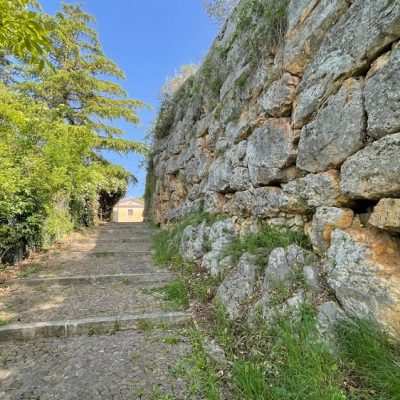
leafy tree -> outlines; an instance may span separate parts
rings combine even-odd
[[[52,46],[49,52],[49,60],[55,70],[41,69],[34,65],[29,65],[20,71],[23,82],[16,85],[18,90],[35,98],[47,104],[50,109],[59,108],[67,121],[72,125],[86,126],[98,133],[97,147],[125,152],[130,151],[145,152],[144,144],[122,140],[112,139],[125,133],[111,124],[118,119],[123,119],[131,123],[137,123],[139,120],[136,109],[145,105],[142,102],[128,98],[126,91],[119,85],[110,79],[124,79],[124,74],[115,63],[104,55],[99,41],[97,31],[91,26],[95,19],[90,15],[82,11],[80,6],[64,4],[61,11],[57,13],[55,17],[47,17],[46,23],[50,27]]]
[[[114,62],[105,57],[100,45],[97,32],[93,27],[94,18],[83,12],[79,6],[65,5],[54,17],[38,12],[36,16],[50,32],[48,46],[43,46],[43,55],[51,68],[45,68],[31,58],[21,57],[10,47],[4,47],[3,59],[9,59],[3,66],[9,78],[0,83],[0,205],[0,259],[13,261],[13,254],[17,248],[27,249],[40,246],[55,239],[65,232],[78,226],[92,224],[100,208],[102,215],[109,214],[110,208],[125,193],[128,183],[136,180],[127,170],[105,160],[101,152],[104,148],[125,153],[134,151],[145,154],[146,148],[142,143],[123,139],[124,131],[112,126],[115,121],[121,119],[136,124],[139,120],[136,110],[145,104],[137,100],[130,99],[127,94],[114,80],[125,76]],[[17,36],[8,32],[1,37],[12,44]],[[21,7],[37,4],[29,1],[19,0],[16,4]],[[32,38],[34,48],[42,46],[40,39]]]
[[[35,12],[39,7],[38,3],[34,0],[0,0],[0,48],[4,58],[4,53],[27,60],[28,59],[43,69],[45,62],[45,54],[50,48],[50,41],[48,37],[48,31],[39,13]]]

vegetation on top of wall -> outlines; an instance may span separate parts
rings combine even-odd
[[[261,0],[244,0],[240,5],[236,15],[237,27],[236,36],[243,34],[251,30],[251,37],[249,41],[252,45],[253,49],[260,52],[266,47],[272,47],[283,42],[287,27],[287,7],[290,0],[275,0],[271,1]]]
[[[156,120],[151,130],[156,139],[160,139],[168,135],[175,119],[176,109],[180,101],[190,95],[194,76],[198,70],[198,66],[194,64],[188,64],[180,67],[179,71],[175,75],[174,77],[167,79],[160,92],[160,106]]]

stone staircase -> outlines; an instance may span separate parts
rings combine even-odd
[[[117,224],[111,223],[100,227],[95,231],[76,239],[61,249],[52,250],[45,261],[26,266],[29,276],[8,281],[0,293],[0,314],[8,323],[0,328],[0,355],[3,359],[4,368],[0,365],[0,398],[13,399],[56,399],[126,398],[118,391],[110,397],[97,397],[91,392],[84,397],[55,393],[52,387],[43,386],[43,379],[48,380],[47,372],[33,383],[29,378],[30,386],[37,387],[27,398],[25,381],[19,385],[19,390],[13,389],[16,384],[9,376],[9,368],[20,369],[20,356],[25,360],[37,357],[41,350],[31,351],[49,340],[53,345],[59,343],[53,351],[58,354],[58,348],[68,343],[87,341],[89,355],[103,335],[102,342],[107,345],[107,338],[120,335],[124,341],[132,341],[135,337],[143,335],[143,327],[163,327],[158,333],[163,336],[163,330],[173,329],[191,320],[190,314],[180,311],[167,311],[162,292],[148,289],[161,287],[177,279],[175,274],[157,269],[152,262],[151,235],[155,232],[144,224]],[[157,384],[156,376],[153,383],[147,382],[143,394],[150,393],[151,384]],[[21,354],[21,343],[32,343],[26,349],[27,354]],[[2,393],[2,377],[5,381],[7,390]],[[107,384],[98,393],[109,393]],[[155,358],[159,357],[157,346],[154,347]],[[9,349],[14,349],[14,357],[9,354]],[[129,398],[136,398],[131,396],[134,385],[130,389]],[[47,363],[41,367],[47,371]],[[84,356],[81,362],[88,362]],[[138,381],[137,386],[144,384]],[[78,335],[84,335],[81,340]]]

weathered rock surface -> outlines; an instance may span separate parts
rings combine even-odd
[[[349,79],[343,85],[337,94],[329,98],[325,107],[320,109],[315,119],[309,124],[302,128],[298,151],[297,166],[301,169],[314,173],[325,171],[339,166],[349,157],[364,147],[364,142],[366,123],[366,117],[364,108],[363,93],[363,80]]]
[[[204,254],[204,244],[207,239],[209,227],[208,229],[207,225],[205,220],[202,223],[196,226],[191,225],[185,228],[184,232],[183,232],[179,250],[181,255],[185,261],[193,262],[201,258]]]
[[[212,248],[203,257],[201,265],[208,270],[213,277],[228,269],[232,268],[230,257],[226,257],[224,250],[227,245],[231,243],[235,236],[235,227],[234,220],[229,218],[225,220],[214,223],[210,229],[207,243]]]
[[[328,260],[326,264],[328,283],[333,290],[344,310],[352,316],[377,322],[386,327],[395,334],[400,333],[400,246],[399,241],[382,232],[376,232],[365,229],[357,229],[341,230],[337,229],[331,235],[331,246],[328,252]]]
[[[386,321],[386,310],[394,310],[399,300],[393,293],[396,268],[387,266],[400,264],[399,255],[394,249],[399,230],[398,201],[400,197],[400,74],[400,0],[288,0],[287,30],[273,46],[266,20],[253,13],[248,27],[238,26],[240,5],[219,34],[198,73],[186,82],[174,101],[172,125],[164,138],[156,140],[152,169],[156,179],[153,189],[152,214],[157,223],[164,224],[198,211],[227,214],[234,218],[235,232],[255,231],[266,222],[280,230],[306,230],[315,252],[340,267],[329,269],[333,287],[346,312],[355,315],[377,314],[380,320]],[[202,241],[187,231],[186,257],[203,265],[212,275],[221,276],[230,273],[221,289],[227,304],[232,302],[231,313],[236,318],[253,287],[252,279],[237,270],[224,250],[232,235],[231,231]],[[305,263],[295,270],[303,276],[304,287],[309,286],[312,299],[318,307],[326,299],[324,275],[319,261]],[[269,274],[289,284],[295,299],[301,298],[299,285],[292,287],[288,249],[278,249],[272,252]],[[329,302],[320,309],[320,320],[335,321],[336,310]],[[274,303],[267,283],[264,288],[264,304]],[[377,230],[367,234],[354,228],[368,227]],[[265,33],[265,40],[256,40],[253,29],[259,29],[257,37]],[[392,302],[389,308],[385,290],[389,290]],[[391,252],[384,257],[384,248]],[[371,235],[378,238],[374,245]]]
[[[270,254],[265,272],[263,284],[263,289],[267,291],[273,289],[274,287],[283,285],[284,287],[289,288],[294,282],[296,272],[295,269],[300,269],[306,264],[311,263],[314,259],[313,255],[296,245],[291,245],[286,248],[275,248]]]
[[[295,159],[295,147],[293,141],[293,133],[288,121],[283,119],[273,119],[267,121],[263,127],[256,129],[252,135],[248,140],[246,159],[250,174],[250,179],[254,186],[265,185],[275,182],[284,182],[289,180],[295,176],[295,172],[290,168],[293,164]]]
[[[348,199],[340,192],[340,180],[338,170],[329,170],[329,171],[317,174],[309,174],[304,177],[294,180],[283,186],[284,200],[283,198],[282,203],[289,211],[293,206],[294,210],[300,208],[313,208],[321,206],[340,206],[348,203]]]
[[[243,312],[243,307],[252,294],[256,283],[257,275],[257,268],[255,264],[255,257],[245,252],[240,259],[236,270],[223,281],[217,292],[216,298],[224,307],[230,318],[235,319],[239,318]]]
[[[268,323],[273,323],[275,318],[284,315],[285,317],[294,321],[298,320],[300,308],[307,301],[307,294],[302,289],[281,303],[276,305],[276,300],[273,293],[267,292],[262,297],[253,307],[250,311],[248,321],[251,326],[259,317]]]
[[[347,11],[333,28],[329,32],[313,60],[306,70],[299,88],[299,102],[294,114],[294,127],[300,127],[309,120],[310,116],[337,87],[341,80],[367,68],[369,60],[373,60],[386,47],[400,37],[400,3],[396,0],[355,0]]]
[[[372,225],[379,228],[392,232],[400,232],[400,199],[381,199],[378,204],[374,209],[372,214],[368,222]]]
[[[367,77],[365,88],[365,105],[368,116],[368,134],[375,138],[380,138],[388,134],[400,132],[400,109],[399,105],[400,101],[400,47],[398,44],[392,51],[385,54],[375,61]]]
[[[327,33],[332,28],[339,18],[348,8],[348,3],[344,0],[324,0],[320,1],[314,0],[292,0],[289,5],[288,9],[289,21],[289,31],[287,35],[287,40],[283,49],[284,69],[295,75],[302,75],[308,64],[314,57]]]
[[[270,115],[274,117],[286,117],[291,115],[292,107],[293,102],[296,94],[296,89],[299,82],[299,78],[286,73],[279,80],[272,83],[272,84],[263,97],[262,96],[261,102],[263,109]]]
[[[315,251],[321,255],[327,251],[330,245],[331,233],[337,228],[345,229],[351,227],[354,217],[354,213],[351,209],[331,207],[324,207],[326,206],[317,208],[316,213],[314,214],[312,222],[307,233]]]
[[[371,144],[348,159],[343,165],[341,171],[341,179],[340,186],[343,193],[347,196],[354,199],[364,199],[377,200],[387,197],[400,197],[400,133],[387,136]]]
[[[326,342],[331,345],[335,342],[336,335],[335,330],[336,324],[347,316],[345,314],[337,303],[333,301],[329,301],[322,304],[318,307],[318,312],[317,319],[318,323],[317,326],[320,333],[321,337]]]

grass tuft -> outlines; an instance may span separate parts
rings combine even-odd
[[[278,247],[286,247],[292,244],[296,244],[305,249],[310,250],[311,248],[308,240],[304,233],[289,230],[285,232],[283,232],[267,224],[266,224],[256,233],[248,233],[240,237],[238,237],[225,249],[225,253],[233,258],[233,262],[236,264],[243,253],[247,252],[258,257],[257,263],[264,266],[268,257],[272,250]]]
[[[396,400],[400,399],[400,344],[392,342],[386,334],[370,324],[364,321],[343,321],[337,326],[338,337],[338,341],[340,348],[340,354],[348,372],[348,379],[355,388],[350,391],[351,398],[371,400],[373,399]]]

